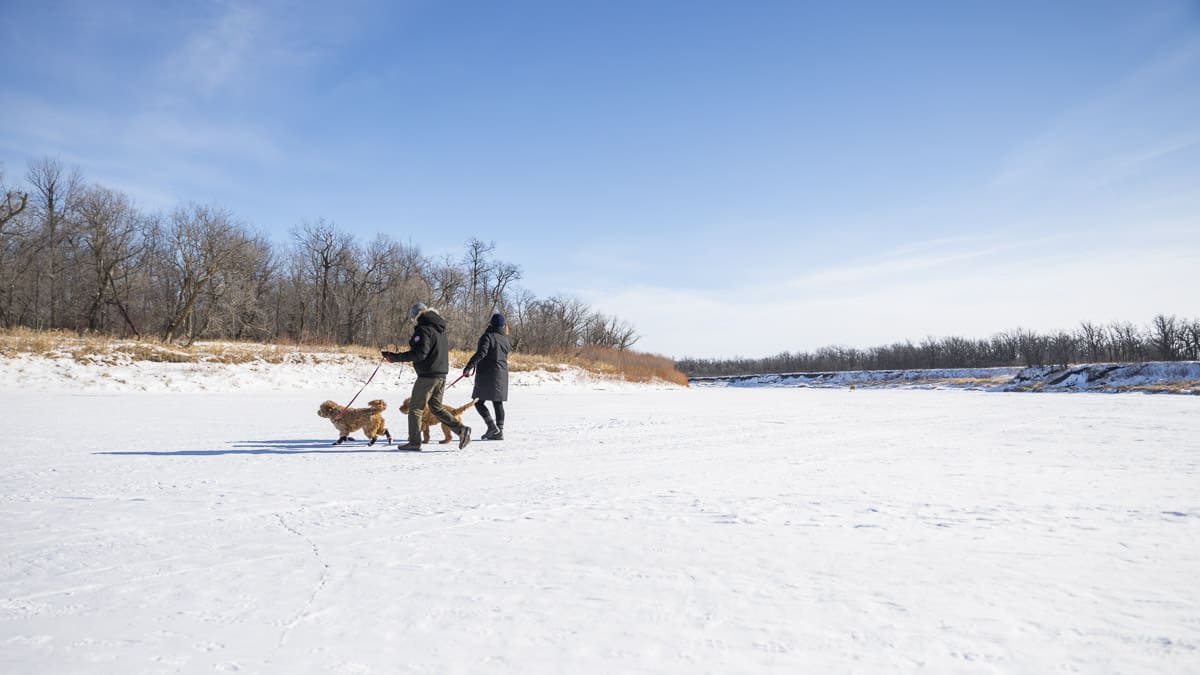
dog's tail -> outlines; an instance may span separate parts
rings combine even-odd
[[[478,399],[472,399],[470,402],[458,408],[451,409],[451,412],[456,416],[460,415],[475,404]]]
[[[386,404],[384,400],[380,399],[376,399],[368,402],[368,407],[371,411],[376,413],[381,412],[386,409]]]

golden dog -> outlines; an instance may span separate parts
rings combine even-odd
[[[387,442],[391,443],[392,438],[380,413],[387,408],[384,400],[371,400],[366,408],[347,408],[327,399],[318,409],[318,415],[331,421],[341,435],[332,445],[338,445],[349,439],[349,434],[356,430],[361,429],[370,438],[368,445],[375,445],[377,436],[382,435],[386,436]]]
[[[423,411],[420,427],[424,442],[429,444],[431,427],[439,423],[446,438],[439,443],[444,444],[450,443],[452,439],[452,431],[450,427],[440,422],[427,406]],[[457,408],[446,408],[461,425],[461,415],[477,401],[473,398],[469,403]],[[400,412],[407,415],[410,410],[411,398],[406,398],[400,408]]]

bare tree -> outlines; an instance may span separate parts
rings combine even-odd
[[[1018,341],[1019,352],[1027,367],[1040,367],[1045,365],[1047,346],[1047,338],[1034,331],[1016,328],[1015,335]]]
[[[487,295],[486,282],[491,273],[493,262],[488,258],[495,248],[495,242],[484,242],[476,238],[472,238],[467,241],[463,260],[466,270],[467,284],[468,288],[467,311],[470,315],[478,314],[481,299]]]
[[[937,368],[941,363],[942,346],[938,340],[932,336],[928,336],[920,343],[919,348],[923,363],[923,367],[928,368]]]
[[[517,288],[508,300],[508,314],[507,319],[511,344],[514,351],[524,351],[525,335],[531,320],[530,313],[537,300],[533,293],[524,288]]]
[[[1068,331],[1060,330],[1049,336],[1046,342],[1050,360],[1052,364],[1065,368],[1069,366],[1075,354],[1077,346],[1076,337]]]
[[[125,195],[103,187],[96,186],[82,192],[78,208],[80,218],[75,242],[81,250],[80,261],[90,272],[90,287],[87,292],[88,300],[84,315],[84,325],[88,331],[97,331],[106,328],[101,321],[101,310],[107,305],[116,306],[133,335],[138,335],[138,331],[117,288],[116,279],[126,267],[143,252],[142,233],[146,222]]]
[[[614,317],[610,317],[597,313],[587,319],[583,333],[582,340],[583,345],[593,345],[611,347],[624,350],[630,347],[639,339],[633,328],[624,322]]]
[[[1103,352],[1105,339],[1105,332],[1102,326],[1086,321],[1081,321],[1079,327],[1078,336],[1079,342],[1086,351],[1090,362],[1095,363],[1100,361]]]
[[[429,268],[429,279],[431,288],[433,305],[440,308],[446,308],[456,304],[464,294],[468,292],[468,274],[456,264],[452,258],[447,256],[439,262],[431,264]]]
[[[1137,329],[1131,322],[1112,322],[1108,328],[1110,349],[1113,351],[1111,360],[1127,362],[1138,360],[1141,356],[1141,340]]]
[[[536,353],[567,353],[582,345],[587,323],[590,317],[587,306],[577,299],[564,296],[553,296],[547,299],[535,302],[528,309],[522,329],[523,342],[529,351]]]
[[[44,264],[38,268],[43,269],[47,284],[45,297],[48,308],[46,322],[48,327],[58,327],[58,315],[57,310],[59,302],[57,283],[62,255],[60,248],[64,235],[63,229],[67,215],[74,206],[82,182],[77,169],[68,170],[56,159],[45,157],[30,162],[25,176],[34,189],[34,209],[42,224],[41,245],[35,254],[42,258]],[[41,305],[40,282],[35,286],[35,303]]]
[[[382,345],[402,343],[407,337],[409,327],[408,316],[409,308],[416,302],[430,303],[434,293],[429,272],[431,265],[421,254],[418,248],[410,244],[389,243],[386,254],[388,279],[386,291],[371,303],[378,311],[373,311],[369,320],[372,326],[370,336],[373,344]]]
[[[941,350],[943,354],[947,365],[953,367],[968,364],[973,364],[972,356],[974,351],[974,347],[972,342],[964,338],[956,336],[952,336],[941,340],[942,345]]]
[[[374,300],[386,292],[390,281],[389,268],[390,255],[394,250],[394,245],[387,237],[380,235],[364,249],[354,248],[350,254],[342,301],[345,308],[341,338],[344,343],[354,343],[358,340],[368,321],[368,314],[373,305]]]
[[[346,275],[352,256],[353,239],[349,233],[341,230],[334,224],[322,218],[312,223],[304,223],[292,233],[300,259],[304,262],[306,277],[305,282],[311,285],[316,295],[314,328],[323,339],[335,339],[339,313],[334,303]]]
[[[504,306],[504,299],[510,284],[520,279],[522,275],[521,269],[517,265],[499,262],[492,268],[492,282],[488,291],[488,302],[490,306],[490,311],[496,311]]]
[[[1174,315],[1168,316],[1159,313],[1151,320],[1150,333],[1157,358],[1161,360],[1170,361],[1178,359],[1180,336],[1178,319]]]
[[[276,258],[268,241],[261,235],[251,235],[242,231],[225,267],[208,287],[203,307],[197,310],[203,317],[194,328],[191,337],[206,327],[219,335],[240,339],[272,339],[277,333],[271,317],[270,302],[275,294],[273,289],[278,268]]]
[[[18,215],[10,224],[7,232],[0,236],[0,326],[11,327],[19,325],[36,326],[36,298],[34,291],[39,258],[33,253],[36,249],[35,228],[30,222],[30,218]]]
[[[191,319],[197,300],[228,267],[248,238],[242,226],[234,221],[229,212],[219,208],[193,204],[178,208],[172,213],[166,234],[166,255],[173,275],[170,281],[174,294],[174,306],[162,335],[163,342],[172,342],[184,329],[185,323]],[[196,330],[187,330],[189,336],[194,338]]]
[[[1186,351],[1185,358],[1189,360],[1200,360],[1200,317],[1188,323],[1184,332]]]
[[[13,190],[8,188],[4,182],[4,172],[0,168],[0,191],[4,196],[4,202],[0,209],[0,238],[5,234],[6,225],[22,212],[26,208],[28,201],[28,193]]]

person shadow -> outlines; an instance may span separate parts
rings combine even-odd
[[[332,441],[325,439],[281,439],[236,441],[231,443],[229,448],[221,449],[160,451],[103,451],[92,453],[96,455],[121,456],[157,456],[170,457],[199,456],[243,455],[273,455],[324,454],[389,453],[422,454],[448,451],[440,447],[425,449],[418,451],[399,451],[396,446],[398,441],[389,443],[379,438],[374,446],[368,446],[366,440],[351,438],[341,445],[332,445]]]

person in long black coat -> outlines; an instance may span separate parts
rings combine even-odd
[[[508,365],[507,358],[510,348],[505,319],[501,313],[494,313],[491,318],[488,327],[479,339],[476,351],[466,365],[463,372],[465,376],[475,375],[475,382],[472,395],[477,400],[475,408],[487,425],[488,429],[481,438],[487,440],[503,440],[503,430],[505,422],[504,402],[508,399]],[[494,420],[485,405],[488,401],[492,402],[496,414]]]

